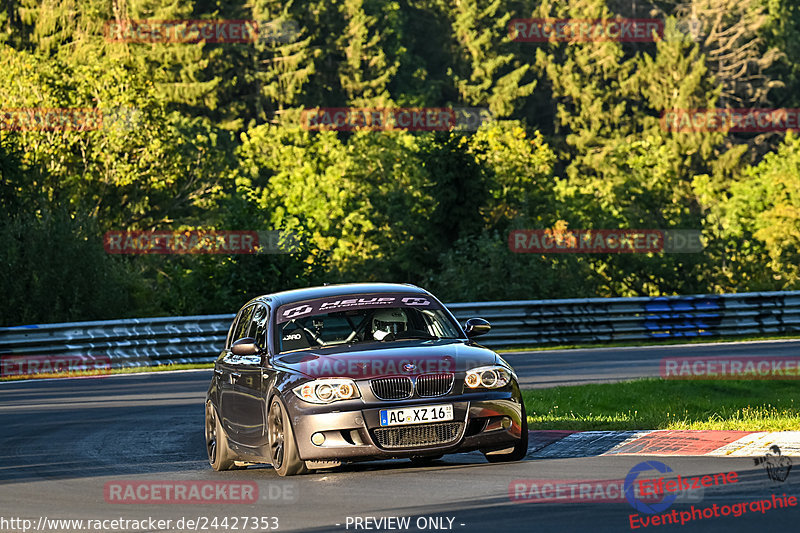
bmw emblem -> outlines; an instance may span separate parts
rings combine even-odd
[[[407,372],[405,373],[410,373],[416,370],[417,368],[415,364],[411,363],[404,363],[402,367],[403,371]]]

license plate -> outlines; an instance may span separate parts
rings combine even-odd
[[[387,426],[404,425],[453,420],[453,408],[452,404],[445,404],[443,405],[419,406],[412,406],[404,408],[390,409],[380,410],[380,426]]]

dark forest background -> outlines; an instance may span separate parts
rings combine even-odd
[[[232,312],[255,294],[328,282],[379,280],[420,284],[447,301],[708,293],[800,289],[800,137],[791,133],[669,132],[660,127],[661,111],[678,108],[800,108],[800,13],[794,0],[605,1],[459,0],[251,0],[246,3],[223,0],[4,0],[0,6],[0,108],[99,108],[119,117],[92,131],[0,131],[0,280],[2,325],[91,319]],[[705,252],[690,254],[513,254],[506,241],[513,228],[702,228]],[[291,254],[122,256],[105,254],[101,237],[107,230],[191,229],[289,230],[300,238],[300,248]],[[487,107],[496,119],[474,132],[308,132],[298,125],[303,108],[342,107]],[[139,20],[254,19],[294,25],[300,32],[292,38],[241,44],[109,42],[103,33],[106,23]],[[530,17],[579,18],[658,18],[665,21],[665,39],[650,43],[526,43],[509,39],[508,20]]]

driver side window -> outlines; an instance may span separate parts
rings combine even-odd
[[[240,339],[248,336],[247,334],[251,324],[251,320],[255,306],[250,306],[242,312],[237,323],[233,329],[233,334],[231,338],[232,343]]]

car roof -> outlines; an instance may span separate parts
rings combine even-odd
[[[375,293],[390,293],[429,294],[424,289],[410,284],[380,283],[350,283],[346,284],[335,284],[289,290],[260,296],[250,301],[261,301],[273,306],[319,298]]]

